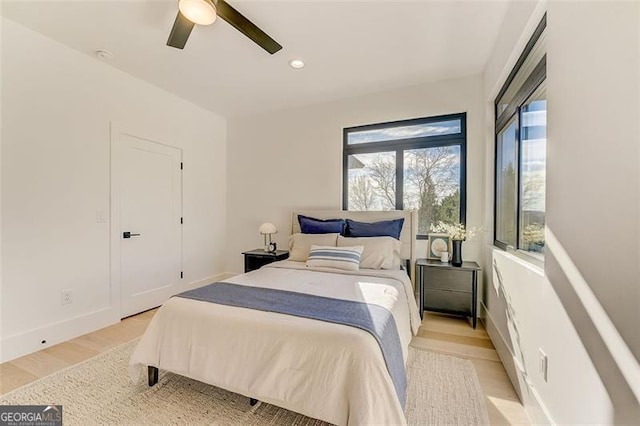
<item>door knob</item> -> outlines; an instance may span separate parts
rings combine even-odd
[[[134,236],[140,236],[140,234],[136,233],[132,233],[128,231],[124,232],[123,233],[123,238],[126,239],[130,238]]]

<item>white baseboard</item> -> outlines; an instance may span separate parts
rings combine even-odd
[[[532,424],[547,424],[556,425],[536,389],[528,378],[526,373],[510,348],[504,336],[496,326],[489,310],[482,302],[482,309],[485,315],[484,319],[487,332],[510,379],[514,388],[523,404]]]
[[[119,307],[106,307],[101,309],[40,327],[24,332],[3,338],[0,342],[0,362],[6,362],[14,359],[78,337],[98,330],[120,322],[120,312]],[[222,273],[182,285],[177,292],[190,290],[228,278],[237,274]],[[47,343],[42,343],[43,339]]]
[[[119,322],[120,320],[118,310],[112,307],[107,307],[102,309],[57,322],[55,323],[3,338],[0,344],[0,362],[5,362],[46,348],[57,344],[80,336]],[[46,340],[46,344],[41,342]]]

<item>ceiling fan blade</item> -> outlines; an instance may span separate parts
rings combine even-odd
[[[226,21],[269,53],[273,54],[282,49],[282,46],[231,6],[225,0],[218,0],[216,5],[217,7],[217,14]]]
[[[179,12],[178,11],[174,24],[167,42],[167,45],[179,49],[183,49],[186,43],[195,24],[190,21]]]

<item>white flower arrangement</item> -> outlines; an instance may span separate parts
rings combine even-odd
[[[452,224],[439,221],[438,225],[431,224],[430,228],[431,232],[438,233],[446,234],[450,236],[452,240],[461,240],[472,239],[474,236],[483,232],[483,228],[474,227],[470,229],[465,229],[464,225],[458,222]]]

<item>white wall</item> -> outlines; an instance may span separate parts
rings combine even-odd
[[[563,306],[543,270],[498,249],[489,249],[488,257],[492,260],[493,266],[489,263],[486,267],[491,280],[487,285],[485,302],[488,309],[486,323],[490,335],[531,418],[535,423],[576,424],[606,424],[611,422],[613,410],[612,403],[590,357]],[[541,348],[548,357],[548,379],[546,383],[539,371],[539,352]]]
[[[553,183],[548,192],[548,201],[553,207],[548,214],[548,225],[569,253],[591,288],[636,357],[640,360],[640,309],[640,266],[637,262],[640,237],[640,212],[636,198],[640,184],[640,171],[637,160],[640,149],[638,126],[640,119],[640,101],[638,97],[640,57],[638,2],[614,2],[610,1],[575,4],[551,3],[549,7],[549,59],[548,71],[549,99],[549,114],[554,120],[549,131],[549,179]],[[607,241],[615,251],[614,261],[621,267],[608,267],[597,261],[603,254],[601,244],[584,244],[584,232],[597,229],[607,230]],[[581,161],[574,161],[577,152]],[[575,214],[588,211],[593,214]]]
[[[295,209],[341,209],[342,191],[342,131],[345,127],[467,111],[467,221],[470,227],[480,225],[483,211],[483,105],[481,101],[482,82],[479,75],[383,92],[295,109],[229,120],[228,165],[228,212],[229,246],[228,271],[242,272],[242,251],[262,246],[262,240],[257,231],[260,224],[266,221],[274,222],[280,232],[274,237],[280,247],[286,247],[291,228],[291,212]],[[463,248],[463,257],[468,260],[478,259],[480,242],[466,242]],[[426,245],[420,241],[419,256],[426,257]]]
[[[4,128],[3,123],[3,113],[2,115],[3,108],[1,100],[2,98],[3,86],[0,80],[0,363],[2,360],[2,331],[3,317],[2,296],[3,292],[2,269],[2,238],[3,233],[2,230],[2,198],[1,194],[2,182],[2,133],[1,129]],[[1,49],[3,38],[3,20],[0,18],[0,47]],[[0,77],[3,69],[3,59],[0,53]],[[0,14],[2,11],[2,4],[0,1]]]
[[[551,230],[580,228],[567,246],[568,260],[563,258],[562,270],[573,267],[572,258],[584,256],[582,260],[602,273],[612,270],[600,253],[589,252],[595,247],[595,234],[600,230],[592,222],[604,219],[600,205],[608,196],[600,187],[615,191],[637,193],[637,164],[628,169],[626,160],[623,170],[635,170],[626,180],[619,171],[601,173],[603,169],[618,167],[615,162],[605,161],[611,155],[609,137],[602,138],[603,128],[614,133],[609,135],[636,161],[638,145],[637,120],[638,114],[637,81],[629,76],[638,74],[637,2],[619,6],[612,14],[611,3],[531,2],[511,4],[484,75],[486,118],[486,177],[485,225],[491,230],[493,223],[493,170],[494,164],[493,101],[544,12],[548,8],[547,46],[548,144],[547,182],[547,223]],[[487,329],[531,417],[535,422],[608,424],[630,422],[638,407],[615,362],[610,362],[609,349],[592,326],[596,312],[586,310],[575,296],[575,289],[567,279],[554,272],[557,261],[548,233],[545,271],[492,247],[492,231],[488,236],[484,263],[486,280],[484,300],[487,310]],[[633,321],[639,301],[628,278],[618,280],[609,273],[606,285],[614,295],[625,287],[629,300],[617,299],[619,308],[626,303],[635,304],[636,308],[619,309],[623,321]],[[630,208],[609,218],[627,224],[628,237],[616,241],[620,250],[637,250],[638,211]],[[544,381],[538,371],[539,348],[549,356],[548,382]],[[637,266],[616,263],[616,268],[622,268],[621,277]],[[617,99],[606,99],[596,94],[612,90]],[[601,180],[605,175],[607,180],[591,187],[590,180]],[[621,128],[617,123],[620,118],[631,127]],[[620,89],[621,85],[634,94],[629,97]],[[579,173],[579,178],[566,180],[572,173]],[[624,343],[618,349],[624,351]]]
[[[96,223],[97,210],[110,212],[110,123],[114,121],[120,129],[156,139],[183,149],[185,168],[183,179],[184,243],[184,281],[186,285],[224,272],[226,207],[226,123],[224,119],[120,71],[3,18],[2,23],[2,272],[1,360],[5,360],[105,326],[119,320],[119,308],[110,303],[109,223]],[[61,306],[59,294],[62,289],[73,289],[73,304]]]
[[[574,3],[553,2],[549,4],[548,79],[549,126],[547,216],[548,253],[545,271],[571,319],[612,401],[613,411],[610,421],[619,424],[637,423],[640,418],[640,288],[640,211],[636,197],[640,190],[640,169],[637,161],[640,149],[638,126],[640,114],[640,2],[599,1]],[[602,244],[612,247],[616,253],[613,258],[603,257]],[[599,239],[598,231],[607,233],[606,241]]]

